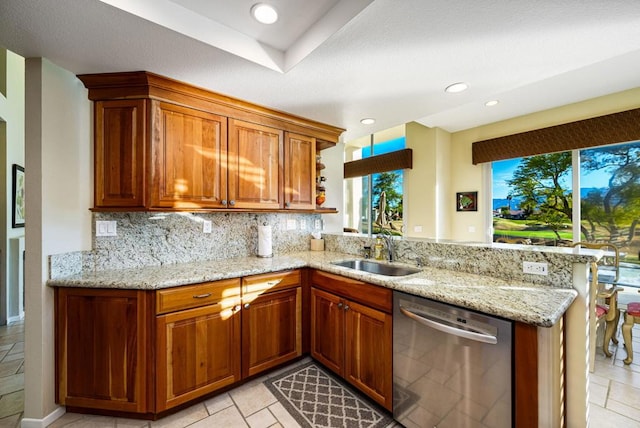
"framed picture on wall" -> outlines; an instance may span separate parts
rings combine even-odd
[[[13,164],[12,198],[12,228],[25,227],[25,175],[24,168],[16,164]]]
[[[477,196],[478,192],[476,191],[474,192],[460,192],[456,193],[456,211],[477,211]]]

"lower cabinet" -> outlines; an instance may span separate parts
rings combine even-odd
[[[240,366],[241,345],[240,280],[235,279],[157,291],[157,302],[163,301],[167,307],[182,309],[156,316],[156,412],[163,411],[234,383],[241,379]],[[211,299],[205,306],[189,308],[206,300]],[[163,312],[163,305],[157,304],[157,312]]]
[[[56,288],[56,402],[71,407],[152,416],[233,384],[302,355],[302,290],[301,271],[290,271],[176,287],[154,291],[80,288]]]
[[[243,278],[242,339],[242,377],[252,376],[302,355],[302,291],[300,271],[295,271],[261,275]]]
[[[55,288],[56,316],[55,320],[56,342],[56,401],[66,406],[146,414],[151,404],[148,393],[148,386],[152,381],[148,362],[153,353],[150,346],[150,309],[152,305],[151,295],[143,291],[127,290],[110,290],[79,288]]]
[[[391,290],[319,271],[314,271],[312,275],[311,304],[311,355],[388,410],[392,410],[392,297]]]

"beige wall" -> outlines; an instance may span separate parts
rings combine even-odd
[[[471,161],[471,148],[473,142],[556,125],[640,107],[640,88],[634,89],[520,117],[451,134],[451,180],[452,192],[478,190],[480,202],[478,212],[456,213],[454,202],[448,203],[449,215],[452,220],[450,239],[465,241],[481,241],[487,239],[487,229],[490,225],[488,189],[483,188],[483,183],[486,179],[482,165],[473,165]],[[470,232],[470,227],[476,231]]]
[[[48,256],[52,254],[91,249],[91,215],[89,211],[92,195],[91,105],[81,82],[71,73],[58,67],[45,59],[27,59],[26,64],[26,179],[26,210],[28,217],[26,232],[26,278],[25,409],[23,426],[41,426],[41,421],[57,409],[54,399],[54,310],[53,289],[45,285],[48,275]]]

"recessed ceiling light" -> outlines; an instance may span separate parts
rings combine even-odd
[[[259,22],[265,24],[271,24],[275,23],[278,19],[278,14],[274,7],[264,3],[258,3],[252,6],[251,11],[252,16]]]
[[[468,85],[466,83],[462,82],[458,82],[450,85],[445,88],[445,92],[452,93],[456,93],[464,91],[468,89]]]
[[[486,102],[485,101],[485,106],[490,107],[494,106],[500,103],[499,102],[498,100],[491,100]]]
[[[360,122],[365,125],[369,125],[375,123],[375,119],[371,118],[364,118],[363,120],[362,118]]]

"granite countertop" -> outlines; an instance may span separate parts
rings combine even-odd
[[[426,266],[418,273],[400,277],[378,275],[333,265],[331,262],[359,257],[344,253],[306,251],[267,258],[250,257],[130,269],[101,271],[48,280],[47,285],[65,287],[118,288],[152,290],[197,283],[305,267],[309,267],[447,303],[516,321],[543,327],[550,327],[559,320],[577,296],[575,289],[558,288],[518,281],[510,281],[492,277],[434,268]]]

